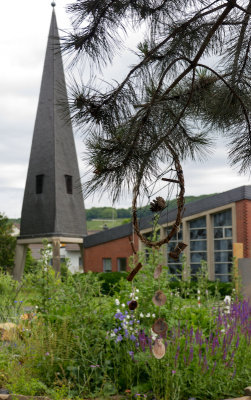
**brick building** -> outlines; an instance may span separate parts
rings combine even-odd
[[[243,258],[251,258],[251,185],[240,187],[193,202],[186,205],[180,230],[167,246],[163,246],[164,261],[169,267],[170,273],[181,278],[182,254],[177,261],[173,259],[168,254],[180,240],[188,245],[184,251],[187,267],[185,273],[193,275],[197,272],[201,265],[202,260],[207,261],[209,280],[219,279],[226,282],[230,277],[234,252],[234,243],[243,243]],[[136,251],[145,249],[143,245],[133,233],[131,224],[127,224],[88,236],[84,240],[84,271],[119,271],[128,269],[128,259],[133,254],[131,242],[133,240]],[[171,210],[161,217],[159,223],[159,237],[165,237],[167,228],[175,221],[176,210]],[[140,228],[143,233],[151,235],[151,218],[143,218],[140,223]]]

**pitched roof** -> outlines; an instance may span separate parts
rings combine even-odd
[[[246,199],[251,201],[251,185],[247,185],[232,189],[222,193],[217,194],[189,203],[185,206],[185,210],[183,216],[184,217],[192,216],[193,215],[222,206],[235,202]],[[86,248],[91,247],[114,240],[122,238],[127,236],[132,235],[132,224],[128,223],[114,228],[91,235],[87,236],[84,240],[84,247]],[[163,224],[174,221],[176,217],[176,209],[173,209],[167,213],[161,216],[159,223]],[[151,217],[146,217],[140,219],[140,229],[146,229],[151,227]]]
[[[76,152],[69,112],[65,79],[57,25],[55,13],[53,9],[47,46],[35,125],[23,203],[20,238],[55,236],[81,237],[86,234],[86,223],[83,199]],[[68,194],[66,188],[66,175],[72,176],[73,194]],[[38,194],[36,190],[36,180],[38,175],[42,176],[42,193]]]

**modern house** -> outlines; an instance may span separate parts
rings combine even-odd
[[[186,255],[186,263],[189,267],[186,272],[194,275],[200,267],[202,259],[207,262],[209,279],[213,280],[218,279],[224,282],[229,281],[232,267],[232,261],[235,254],[235,243],[243,244],[243,258],[251,258],[251,186],[244,186],[195,201],[186,205],[180,230],[174,238],[168,244],[163,246],[164,263],[169,266],[170,273],[181,278],[182,255]],[[106,272],[111,271],[119,271],[128,269],[128,259],[134,253],[130,242],[134,241],[135,250],[143,250],[144,246],[133,233],[132,224],[127,224],[118,227],[97,233],[86,237],[84,243],[84,271]],[[164,237],[168,228],[175,220],[177,210],[173,209],[160,216],[159,226],[159,237]],[[177,261],[170,257],[169,252],[181,241],[186,242],[187,246]],[[152,231],[151,217],[140,220],[141,231],[146,234],[151,235]]]

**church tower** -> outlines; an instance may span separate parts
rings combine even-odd
[[[52,3],[53,8],[42,79],[29,163],[22,210],[20,234],[17,243],[14,273],[14,278],[19,280],[23,274],[27,245],[34,243],[41,243],[45,237],[52,243],[53,251],[53,266],[56,271],[60,272],[60,243],[78,243],[83,252],[83,238],[86,234],[86,220],[76,152],[69,112],[65,79],[56,18],[54,9],[55,3]]]

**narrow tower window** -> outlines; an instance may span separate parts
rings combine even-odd
[[[65,175],[66,189],[66,190],[68,194],[72,194],[73,190],[72,189],[72,176],[68,175]]]
[[[36,178],[36,194],[40,194],[43,193],[43,187],[44,175],[37,175]]]

